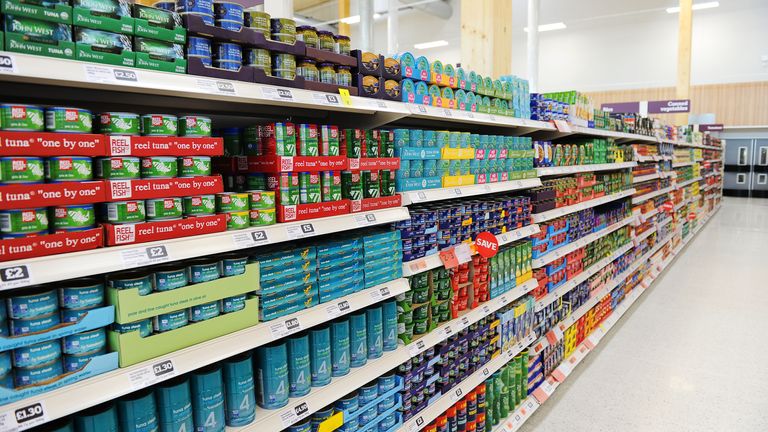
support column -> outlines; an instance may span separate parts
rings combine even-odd
[[[461,0],[461,63],[463,67],[477,72],[484,76],[490,76],[497,77],[511,72],[511,34],[512,0]]]
[[[373,22],[374,4],[373,0],[359,0],[359,6],[361,37],[361,49],[364,51],[373,51]]]
[[[338,0],[338,19],[349,17],[350,15],[350,0]],[[347,36],[351,36],[350,25],[339,21],[338,26],[339,34]]]
[[[399,37],[399,13],[398,9],[399,5],[399,0],[388,0],[387,29],[387,55],[393,55],[399,52],[399,45],[398,41]]]
[[[692,39],[692,0],[679,0],[680,9],[679,18],[678,51],[677,66],[676,89],[676,99],[689,99],[690,95]],[[688,122],[688,113],[682,113],[674,115],[674,123],[678,125],[686,125]]]
[[[294,14],[293,0],[264,0],[264,11],[274,18],[293,18]]]
[[[539,55],[539,36],[538,32],[539,20],[539,0],[528,0],[527,23],[528,32],[527,33],[527,78],[529,82],[530,93],[538,92],[538,77]]]
[[[501,76],[511,74],[512,66],[512,0],[496,0],[491,2],[494,12],[492,24],[492,49],[494,54],[492,68],[492,77],[497,78]]]

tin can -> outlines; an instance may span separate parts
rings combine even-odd
[[[319,156],[319,142],[317,125],[311,124],[301,124],[298,126],[297,141],[297,148],[299,156]]]
[[[240,45],[233,43],[214,43],[213,48],[213,59],[216,61],[220,61],[242,63],[243,58],[242,53],[242,49]]]
[[[289,395],[288,364],[287,348],[284,341],[279,341],[268,345],[259,347],[256,350],[255,375],[257,379],[257,402],[260,407],[267,409],[276,409],[285,406],[288,402]]]
[[[220,19],[216,18],[215,23],[216,26],[226,30],[238,32],[242,30],[243,26],[243,21],[237,21]]]
[[[160,333],[174,330],[187,325],[189,321],[189,311],[185,309],[183,310],[177,311],[159,315],[152,318],[153,328],[154,332]]]
[[[250,209],[254,210],[267,209],[275,209],[275,191],[251,190],[245,192],[249,195],[249,199]]]
[[[63,367],[62,362],[58,360],[54,360],[48,364],[32,368],[18,368],[14,369],[14,383],[15,387],[23,387],[37,384],[46,381],[51,380],[63,374]]]
[[[179,132],[179,136],[188,137],[210,137],[212,129],[211,126],[211,120],[209,117],[197,116],[183,116],[178,119]]]
[[[3,183],[34,183],[43,181],[45,174],[43,159],[35,157],[2,157],[0,160],[0,181]]]
[[[104,302],[104,284],[95,278],[84,278],[63,282],[62,285],[58,290],[60,307],[66,309],[83,309],[101,306]]]
[[[11,336],[21,336],[29,334],[47,331],[61,323],[61,319],[59,314],[55,312],[52,313],[28,318],[12,319],[10,322],[9,331]]]
[[[165,198],[149,199],[145,201],[146,215],[147,220],[159,220],[177,218],[181,217],[183,212],[182,205],[182,199],[175,197],[173,198]]]
[[[363,198],[363,187],[360,172],[354,171],[342,171],[341,176],[341,185],[342,199],[359,200]]]
[[[214,14],[213,4],[213,0],[177,0],[176,4],[176,8],[178,12],[192,13],[210,15],[212,18]]]
[[[186,156],[178,158],[178,166],[180,177],[186,177],[207,176],[211,175],[211,157],[207,156]]]
[[[128,271],[117,273],[107,275],[107,285],[109,288],[120,289],[137,289],[139,295],[147,295],[151,293],[153,289],[153,277],[145,271],[139,270],[132,270]]]
[[[212,365],[201,369],[191,374],[190,381],[191,381],[192,409],[195,428],[196,431],[203,431],[207,430],[216,431],[221,431],[225,429],[225,394],[221,365]]]
[[[356,412],[360,407],[357,393],[356,391],[349,394],[335,402],[335,406],[338,411],[346,411],[352,413]]]
[[[0,352],[0,387],[2,384],[6,379],[6,378],[10,373],[12,369],[12,360],[11,351]]]
[[[212,58],[212,43],[211,39],[195,36],[188,36],[187,53],[188,56],[197,57],[201,57],[208,58],[210,61]]]
[[[337,126],[327,125],[321,125],[320,128],[319,151],[321,156],[336,156],[340,155],[340,147],[339,130]]]
[[[99,133],[110,135],[140,135],[140,118],[138,114],[121,112],[107,112],[99,114]]]
[[[361,158],[362,144],[364,137],[364,131],[360,129],[344,129],[342,136],[342,142],[340,142],[340,146],[344,148],[347,156],[350,158]]]
[[[271,35],[273,40],[290,44],[294,44],[296,40],[296,25],[294,20],[285,18],[270,18]]]
[[[271,61],[272,67],[272,74],[279,78],[290,79],[294,79],[296,75],[296,59],[294,55],[289,54],[273,53]]]
[[[242,66],[241,62],[221,60],[214,60],[213,63],[214,67],[225,70],[239,71]]]
[[[213,5],[214,11],[214,17],[217,19],[221,19],[233,21],[238,21],[242,24],[244,20],[244,10],[242,5],[232,2],[218,1],[214,1]]]
[[[359,405],[363,407],[368,404],[372,402],[379,396],[378,389],[378,385],[377,381],[373,381],[368,383],[361,387],[358,391],[358,395]]]
[[[12,356],[13,365],[18,368],[26,368],[37,367],[51,362],[60,359],[62,353],[61,346],[57,340],[52,341],[48,341],[18,348],[12,351],[13,357]]]
[[[250,226],[250,210],[244,211],[234,211],[225,213],[227,218],[227,230],[238,230],[246,228]]]
[[[311,419],[312,430],[319,431],[320,424],[325,421],[329,419],[334,413],[334,409],[332,405],[330,405],[319,410],[312,414]]]
[[[362,184],[363,198],[376,198],[380,196],[379,171],[369,171],[361,171],[361,178]]]
[[[155,270],[154,275],[154,287],[155,291],[162,292],[177,289],[185,286],[189,284],[189,274],[187,266],[178,265],[171,265],[163,266]]]
[[[107,352],[106,348],[101,348],[101,349],[89,352],[77,354],[65,354],[63,360],[63,365],[65,373],[78,371],[82,369],[94,358],[106,354]]]
[[[268,75],[270,75],[272,70],[272,58],[271,54],[268,50],[259,48],[248,48],[245,53],[246,55],[246,59],[245,63],[249,66],[261,69]]]
[[[87,204],[83,205],[61,206],[52,207],[53,221],[53,226],[56,231],[61,230],[71,230],[91,228],[95,226],[95,212],[93,204]]]
[[[50,132],[71,133],[90,133],[92,130],[92,124],[93,118],[92,113],[88,110],[78,108],[60,107],[46,108],[45,115],[46,130]]]
[[[202,283],[218,279],[222,276],[222,263],[220,260],[208,258],[199,258],[201,259],[196,259],[189,262],[190,283],[194,284],[197,283]]]
[[[55,312],[58,308],[58,299],[56,291],[47,289],[43,288],[34,289],[31,293],[22,295],[12,295],[6,299],[6,309],[8,317],[14,319],[21,319],[32,318],[40,316],[45,316]]]
[[[81,309],[60,309],[61,321],[63,323],[73,323],[81,321],[88,313],[88,312],[94,308],[85,308]]]
[[[299,397],[306,396],[311,390],[311,371],[310,348],[309,337],[305,332],[301,334],[292,336],[286,339],[288,363],[289,397]]]
[[[62,338],[61,345],[63,353],[68,354],[81,354],[100,350],[106,347],[106,332],[104,328],[99,328],[94,330],[79,333]]]
[[[350,331],[351,354],[350,363],[350,367],[360,367],[366,364],[368,359],[366,315],[364,311],[360,311],[349,315]],[[366,404],[361,401],[362,406]]]
[[[246,302],[246,294],[235,296],[222,299],[222,313],[233,313],[244,309]]]
[[[312,387],[319,387],[327,385],[331,382],[332,360],[331,349],[330,330],[328,326],[318,326],[309,330],[310,350],[311,382]]]
[[[287,432],[313,432],[311,421],[311,417],[307,417],[307,418],[299,422],[288,427]]]
[[[269,38],[271,29],[270,16],[268,13],[257,11],[252,11],[248,10],[244,12],[244,22],[246,26],[259,32],[263,34]]]
[[[345,319],[335,321],[330,324],[332,360],[332,376],[337,377],[347,375],[350,371],[351,342],[350,337],[349,321]]]
[[[325,171],[320,173],[321,181],[322,202],[336,201],[341,199],[341,179],[340,175],[334,173],[334,171]]]
[[[244,193],[225,192],[216,194],[216,204],[217,212],[225,213],[232,212],[241,212],[249,209],[249,198],[248,194]]]
[[[144,320],[142,320],[129,323],[115,323],[111,326],[115,331],[122,334],[127,333],[138,330],[140,337],[149,337],[152,333],[152,322],[149,318]]]
[[[176,136],[178,132],[178,120],[176,116],[165,114],[147,114],[141,116],[141,131],[143,136]]]
[[[316,203],[321,202],[321,192],[320,177],[318,173],[301,172],[303,173],[299,173],[299,195],[301,204]]]
[[[299,181],[299,175],[296,173],[280,173],[278,180],[280,196],[280,204],[284,206],[295,205],[300,204]]]
[[[49,224],[46,209],[44,208],[38,208],[36,209],[4,210],[0,212],[0,231],[4,234],[23,234],[43,231],[48,229]]]
[[[383,353],[383,321],[382,308],[380,307],[373,307],[366,310],[367,335],[368,355],[368,359],[375,359],[381,357]]]
[[[226,408],[225,416],[226,418],[226,425],[232,427],[243,426],[251,423],[255,418],[255,389],[252,357],[250,351],[231,358],[223,362],[222,368],[224,381]]]
[[[0,129],[8,131],[43,131],[45,126],[43,109],[39,106],[16,104],[2,104],[0,107]]]
[[[216,207],[216,197],[213,195],[199,195],[182,198],[183,209],[184,215],[190,216],[191,215],[211,215],[215,213]]]
[[[97,159],[96,167],[96,177],[110,180],[127,179],[139,179],[141,171],[141,163],[139,157],[122,157],[117,156]]]
[[[275,209],[262,209],[258,210],[249,210],[249,222],[251,227],[272,225],[276,223],[276,213]]]
[[[217,301],[212,302],[194,306],[190,308],[189,313],[189,321],[194,323],[195,322],[199,322],[214,318],[220,315],[221,311],[221,302],[217,300]]]
[[[145,206],[144,201],[121,201],[117,202],[102,203],[102,217],[106,216],[106,222],[113,223],[127,223],[140,222],[144,221],[146,216],[145,211]]]
[[[141,174],[142,178],[173,178],[178,176],[178,165],[176,157],[156,156],[155,156],[141,158]]]
[[[158,418],[160,425],[160,431],[190,431],[194,430],[192,407],[192,400],[188,376],[183,376],[157,384],[154,388],[155,396],[157,404]]]

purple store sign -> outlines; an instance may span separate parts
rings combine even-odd
[[[711,131],[711,132],[718,131],[723,131],[724,129],[724,125],[722,124],[699,124],[698,128],[700,132]]]
[[[664,100],[660,101],[648,101],[648,113],[656,113],[660,114],[671,113],[681,113],[690,112],[690,100]]]
[[[640,111],[640,102],[624,102],[622,103],[612,103],[602,104],[601,107],[602,111],[613,113],[635,113]]]

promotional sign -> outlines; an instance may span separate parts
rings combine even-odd
[[[482,257],[486,258],[490,258],[494,256],[498,253],[499,247],[498,241],[495,235],[491,233],[486,231],[478,234],[475,244],[477,251]]]

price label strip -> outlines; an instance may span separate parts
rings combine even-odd
[[[317,235],[314,225],[311,223],[305,223],[303,224],[290,226],[286,227],[286,232],[287,236],[291,239],[299,239],[313,236]]]
[[[377,223],[376,215],[372,213],[366,214],[358,214],[353,216],[358,227],[365,227],[378,224]]]
[[[351,310],[351,306],[348,300],[344,300],[332,305],[331,305],[326,308],[327,315],[331,318],[336,318],[343,315],[348,314]]]
[[[285,429],[296,423],[302,420],[310,415],[311,411],[307,402],[303,402],[287,410],[280,414],[280,419]]]
[[[15,410],[0,413],[0,432],[24,431],[45,423],[49,421],[44,402],[40,401]]]
[[[259,231],[247,232],[241,232],[233,234],[233,241],[235,246],[244,248],[258,246],[268,244],[270,241],[267,232],[264,230],[257,230]]]
[[[33,281],[32,274],[28,265],[19,265],[4,268],[0,268],[0,289],[4,290],[14,288],[32,285]]]
[[[146,366],[128,373],[128,379],[132,388],[136,390],[148,387],[154,384],[171,378],[177,375],[172,359],[167,359],[167,360],[161,361],[149,366]]]
[[[159,246],[142,247],[126,250],[121,252],[121,258],[125,268],[131,268],[140,267],[157,264],[170,261],[171,257],[170,253],[165,245],[157,245]]]
[[[273,340],[276,340],[295,333],[299,332],[303,329],[300,321],[298,317],[293,317],[295,318],[290,318],[283,321],[271,324],[269,327]]]

